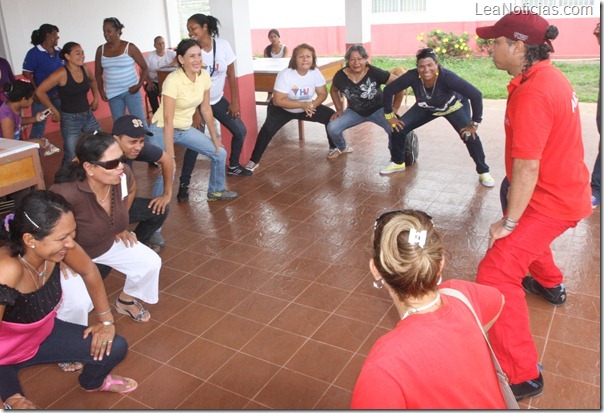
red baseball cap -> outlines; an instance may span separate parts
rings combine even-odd
[[[538,45],[546,42],[545,37],[549,24],[544,18],[537,14],[523,11],[519,13],[511,13],[504,16],[492,26],[480,27],[476,29],[476,33],[480,38],[487,39],[493,39],[503,36],[511,40],[520,40],[527,44]]]

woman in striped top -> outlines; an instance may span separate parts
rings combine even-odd
[[[100,95],[103,100],[109,103],[112,117],[115,120],[126,115],[126,107],[130,115],[137,117],[145,122],[146,118],[143,107],[142,94],[140,90],[147,76],[147,65],[141,52],[135,45],[120,39],[124,25],[116,18],[112,17],[104,19],[103,26],[103,31],[106,43],[97,48],[95,60],[95,75],[99,88]],[[136,65],[140,67],[140,77],[137,73]]]

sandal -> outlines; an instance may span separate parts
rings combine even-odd
[[[123,301],[118,297],[114,303],[114,307],[116,308],[117,312],[121,314],[128,315],[133,321],[138,322],[145,323],[150,320],[150,313],[144,308],[142,304],[135,300],[129,301]],[[129,306],[131,305],[135,305],[139,308],[139,312],[137,316],[134,316],[133,313],[128,310],[120,308],[117,304],[118,303]],[[149,313],[149,318],[143,321],[143,318]]]
[[[67,362],[65,363],[58,363],[59,368],[64,372],[69,373],[80,373],[83,369],[83,364],[80,362]]]
[[[115,375],[107,375],[104,382],[102,386],[96,389],[92,390],[84,390],[90,392],[95,392],[99,391],[104,392],[111,392],[124,394],[129,393],[135,390],[138,386],[138,384],[135,380],[121,376]]]
[[[6,410],[13,409],[29,409],[27,410],[36,409],[41,409],[37,405],[22,395],[17,393],[7,398],[4,402],[4,406]]]

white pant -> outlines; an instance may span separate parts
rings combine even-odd
[[[159,277],[162,261],[160,257],[151,249],[139,241],[133,246],[127,248],[122,241],[114,242],[112,247],[106,252],[93,260],[93,262],[109,266],[126,275],[126,280],[123,291],[127,294],[150,304],[154,304],[158,302]]]
[[[62,264],[60,277],[61,281],[61,285],[63,292],[63,298],[62,303],[57,312],[57,318],[63,321],[86,326],[88,325],[88,314],[94,307],[82,277],[66,266]]]

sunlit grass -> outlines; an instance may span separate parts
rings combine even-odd
[[[505,72],[497,69],[490,58],[471,58],[469,59],[451,59],[442,64],[445,67],[471,83],[481,91],[485,99],[507,99],[507,86],[512,77]],[[581,62],[553,62],[562,71],[572,84],[582,102],[596,102],[597,100],[600,65],[599,61],[585,61]],[[415,58],[399,59],[373,57],[371,63],[386,70],[394,67],[403,66],[410,68],[415,67]]]

